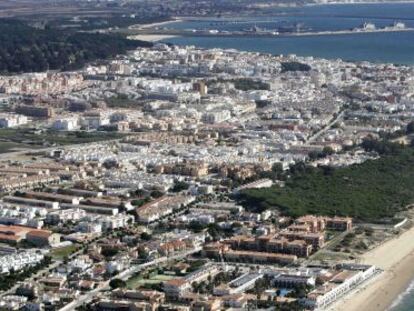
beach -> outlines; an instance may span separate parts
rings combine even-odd
[[[384,243],[376,248],[361,256],[360,263],[363,263],[375,265],[379,268],[385,270],[376,279],[361,286],[361,288],[339,300],[328,310],[337,311],[375,311],[388,310],[393,303],[406,289],[414,278],[414,227],[399,236]]]
[[[144,34],[140,35],[136,35],[128,36],[128,39],[133,40],[139,40],[151,42],[155,42],[169,39],[177,37],[178,36],[170,35],[163,35],[151,34],[145,35],[147,34]]]
[[[139,35],[134,35],[128,36],[128,39],[133,40],[140,40],[144,41],[155,42],[173,38],[178,37],[174,35],[162,34],[137,34]],[[147,24],[139,24],[130,26],[129,29],[136,29],[141,30],[154,28],[159,27],[165,25],[181,22],[181,19],[170,19],[172,20],[162,22]]]
[[[175,23],[181,22],[183,20],[176,18],[166,21],[153,23],[147,24],[138,24],[129,26],[128,28],[133,29],[147,29],[154,28],[158,27]]]

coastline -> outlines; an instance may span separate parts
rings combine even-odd
[[[140,35],[132,35],[127,37],[128,39],[133,40],[138,40],[152,42],[156,42],[169,39],[178,37],[179,36],[171,35],[166,35],[158,34],[160,35],[154,34],[144,34]]]
[[[328,309],[334,311],[375,311],[388,310],[393,304],[407,289],[414,278],[414,242],[414,227],[408,230],[397,237],[390,240],[361,256],[360,263],[370,264],[375,265],[379,268],[385,271],[372,282],[368,282],[355,292],[350,294],[339,300]]]
[[[314,6],[335,5],[350,5],[369,4],[367,5],[374,4],[395,4],[414,3],[414,0],[399,0],[393,1],[387,0],[381,1],[369,0],[366,0],[362,1],[357,1],[353,2],[339,1],[326,2],[312,3],[308,3],[303,6]]]
[[[127,28],[131,29],[147,29],[165,25],[179,22],[183,21],[182,19],[178,18],[171,18],[173,19],[161,22],[160,22],[148,24],[138,24],[132,25]]]

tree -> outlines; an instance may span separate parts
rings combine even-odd
[[[283,172],[283,167],[282,163],[278,162],[279,163],[274,163],[272,166],[272,171],[276,174],[282,174]]]
[[[171,191],[174,192],[182,192],[180,191],[187,190],[189,188],[189,184],[183,181],[176,181]]]
[[[112,279],[109,283],[109,287],[110,285],[111,289],[121,288],[125,288],[126,286],[126,282],[120,279],[116,278],[114,279]]]
[[[143,232],[140,237],[142,238],[140,239],[147,241],[151,240],[152,236],[146,232]]]
[[[396,154],[400,152],[403,148],[400,144],[391,142],[386,140],[378,140],[371,138],[367,138],[365,139],[364,139],[361,145],[363,149],[369,152],[370,152],[374,151],[381,155],[387,155]]]
[[[155,191],[152,191],[150,195],[151,195],[151,197],[155,198],[159,198],[163,196],[165,194],[162,192],[157,190],[153,190]]]
[[[119,250],[114,248],[106,248],[101,251],[101,254],[106,257],[112,257],[116,255],[117,253],[118,255]]]
[[[31,27],[22,21],[10,19],[4,19],[0,21],[0,42],[2,43],[0,47],[0,71],[5,73],[22,72],[37,72],[47,70],[77,69],[82,67],[88,62],[99,59],[111,58],[119,54],[124,54],[128,50],[144,45],[150,47],[152,43],[141,42],[133,40],[128,40],[122,36],[110,34],[84,33],[71,30],[59,30],[48,28],[42,29],[38,29]]]
[[[188,227],[189,227],[189,229],[195,232],[200,232],[206,228],[207,227],[198,221],[194,220],[192,221],[191,221]]]
[[[293,61],[294,62],[285,62],[281,63],[282,68],[282,72],[295,71],[301,71],[306,72],[311,70],[312,68],[307,64],[302,63]]]
[[[414,133],[414,121],[412,121],[409,123],[408,124],[406,128],[406,132],[407,134],[411,134]]]
[[[320,158],[320,153],[318,151],[312,150],[314,151],[310,151],[308,155],[309,159],[312,161],[316,160]]]
[[[142,189],[139,189],[135,190],[135,195],[139,197],[141,197],[145,195],[145,191]]]
[[[334,151],[331,147],[327,146],[326,145],[323,149],[322,154],[323,152],[323,156],[327,156],[333,154],[334,152]]]

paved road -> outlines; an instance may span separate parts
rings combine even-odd
[[[67,311],[74,310],[81,305],[90,301],[101,291],[109,290],[110,288],[109,284],[112,279],[118,279],[127,280],[136,273],[146,268],[166,262],[170,260],[174,260],[184,258],[201,250],[201,247],[192,250],[177,254],[173,256],[167,257],[162,257],[157,259],[153,261],[131,267],[121,272],[107,281],[103,283],[97,288],[86,293],[78,298],[74,301],[68,304],[58,311]]]
[[[313,135],[307,139],[306,143],[310,143],[314,141],[320,136],[328,130],[336,123],[342,119],[345,113],[345,111],[343,111],[339,113],[336,118],[333,119],[330,123]]]
[[[43,273],[50,272],[56,268],[62,263],[60,262],[56,262],[54,263],[53,263],[47,267],[41,270],[40,270],[25,280],[25,282],[30,281],[38,277],[40,277]],[[18,287],[19,287],[21,282],[16,283],[13,287],[6,291],[1,293],[0,296],[1,297],[14,294]]]

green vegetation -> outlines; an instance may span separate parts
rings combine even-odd
[[[79,249],[78,245],[73,244],[65,247],[53,249],[51,253],[52,257],[56,259],[61,259],[66,258],[70,255],[74,253]]]
[[[262,211],[270,208],[279,210],[282,214],[297,217],[308,214],[352,216],[360,220],[378,221],[393,217],[396,213],[403,210],[408,205],[414,202],[414,148],[404,148],[398,145],[386,143],[388,150],[380,159],[367,161],[361,164],[338,169],[328,168],[312,168],[300,163],[291,170],[292,177],[287,180],[284,188],[275,187],[264,189],[245,190],[239,197],[240,202],[250,210]],[[378,147],[382,150],[385,147]]]
[[[200,294],[211,295],[213,294],[214,287],[218,286],[223,283],[226,284],[240,275],[235,269],[233,272],[221,272],[212,278],[207,279],[209,280],[198,282],[193,282],[192,287],[193,291]]]
[[[399,152],[400,148],[401,148],[399,144],[393,143],[386,140],[378,141],[380,140],[370,139],[366,139],[362,142],[361,146],[367,151],[370,152],[374,151],[381,155],[391,154],[395,154]]]
[[[156,199],[161,197],[165,195],[165,193],[161,191],[155,190],[151,192],[150,195],[152,198]]]
[[[110,285],[111,289],[121,288],[125,288],[126,286],[126,282],[120,279],[115,279],[117,278],[113,279],[109,282],[109,287]]]
[[[230,237],[240,228],[240,223],[234,223],[228,228],[224,228],[220,227],[217,223],[205,224],[200,222],[196,220],[192,220],[189,225],[189,229],[195,232],[201,232],[205,230],[209,233],[210,236],[213,241],[217,241],[223,238]]]
[[[88,132],[80,131],[68,132],[48,130],[49,131],[37,132],[32,129],[0,129],[0,140],[4,141],[0,145],[6,142],[23,143],[24,146],[31,145],[45,146],[50,145],[64,145],[80,143],[87,143],[115,139],[119,139],[125,136],[124,134],[109,132]]]
[[[412,121],[409,123],[408,124],[406,128],[406,132],[407,134],[411,134],[414,133],[414,121]]]
[[[193,260],[189,262],[190,266],[188,270],[190,273],[198,270],[202,267],[207,263],[207,260],[203,259],[199,259],[197,260]]]
[[[23,281],[39,271],[47,267],[51,262],[51,258],[49,257],[45,257],[41,262],[36,265],[29,267],[26,268],[17,272],[15,271],[10,271],[10,273],[6,274],[1,274],[0,277],[0,290],[3,291],[7,290],[11,288],[18,282],[19,282]]]
[[[106,249],[102,249],[101,254],[107,258],[107,259],[111,259],[112,258],[119,253],[119,249],[113,248],[104,248]]]
[[[33,28],[20,21],[4,19],[0,21],[0,73],[38,72],[49,70],[71,70],[80,68],[89,62],[101,59],[112,58],[119,54],[123,54],[128,50],[141,46],[152,46],[152,44],[147,42],[129,40],[117,35],[112,35],[92,33],[82,33],[73,31],[68,31],[48,29],[44,30]]]
[[[282,72],[297,71],[307,72],[311,70],[311,67],[308,65],[303,63],[297,62],[284,62],[282,63],[281,64],[282,68]]]
[[[144,278],[141,274],[138,274],[127,280],[126,284],[127,288],[131,289],[135,289],[139,287],[147,287],[148,285],[152,286],[161,284],[163,282],[170,280],[174,278],[174,276],[165,275],[161,274],[157,274],[148,278]]]
[[[188,189],[190,185],[187,182],[181,181],[176,181],[172,189],[170,190],[173,192],[180,192],[185,190],[189,190]]]
[[[244,91],[255,90],[268,90],[270,89],[270,85],[266,83],[260,81],[256,81],[248,78],[243,78],[234,80],[230,81],[233,82],[236,89]]]
[[[151,201],[152,200],[148,197],[140,199],[135,199],[131,201],[131,204],[135,207],[140,207],[147,203]]]
[[[138,24],[148,24],[162,22],[170,20],[170,19],[167,15],[153,16],[129,16],[122,14],[114,14],[110,16],[94,17],[89,17],[85,19],[63,18],[58,18],[47,23],[46,27],[51,28],[65,29],[70,28],[75,28],[81,30],[91,30],[112,28],[121,27],[127,27],[131,25]]]
[[[331,147],[324,147],[324,148],[321,152],[315,151],[311,151],[308,155],[310,159],[311,160],[315,160],[321,158],[323,158],[334,153],[334,152]]]
[[[130,99],[127,95],[123,94],[117,94],[116,96],[110,97],[105,100],[107,107],[112,108],[136,108],[138,103],[137,104],[137,100]]]
[[[6,142],[0,141],[0,153],[6,153],[14,151],[18,151],[20,149],[31,149],[34,147],[26,144],[25,144],[10,142]]]
[[[145,232],[141,233],[141,234],[140,238],[145,241],[150,241],[152,239],[152,235],[146,232]]]
[[[352,246],[351,245],[355,237],[355,233],[351,233],[353,232],[349,233],[348,233],[341,242],[341,246],[346,247]]]

